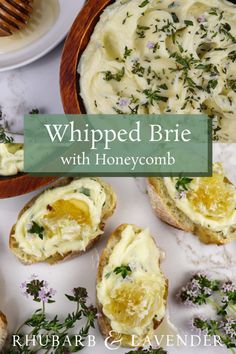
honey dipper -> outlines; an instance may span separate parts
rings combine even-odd
[[[0,0],[0,37],[8,36],[12,35],[16,31],[20,30],[26,26],[30,18],[31,14],[33,10],[32,6],[33,0]]]

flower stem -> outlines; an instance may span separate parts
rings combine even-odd
[[[45,302],[42,302],[42,314],[45,315]]]
[[[219,310],[219,307],[215,301],[214,301],[210,298],[208,298],[207,301],[210,305],[213,305],[211,306],[217,310]]]
[[[232,311],[236,313],[236,309],[235,306],[229,303],[229,305],[228,305]]]

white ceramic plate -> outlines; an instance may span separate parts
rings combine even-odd
[[[82,7],[85,0],[59,0],[60,6],[60,13],[58,18],[56,22],[50,30],[44,35],[35,42],[20,50],[19,50],[5,54],[0,54],[0,72],[20,67],[28,64],[40,58],[46,54],[54,48],[64,39],[68,32],[75,18]]]

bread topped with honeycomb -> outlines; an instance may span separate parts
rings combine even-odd
[[[99,327],[101,332],[105,338],[109,337],[109,341],[119,341],[123,347],[141,347],[147,335],[151,341],[156,329],[160,325],[165,315],[168,289],[168,283],[160,268],[160,263],[162,255],[148,229],[142,229],[134,225],[125,224],[118,227],[109,238],[108,242],[100,258],[97,279],[97,302],[99,314],[98,319]]]
[[[178,178],[175,177],[171,178],[148,178],[148,192],[151,202],[153,208],[158,217],[165,222],[177,228],[197,235],[202,242],[206,244],[213,244],[222,245],[236,239],[236,188],[225,176],[223,168],[221,163],[215,163],[213,166],[213,177],[200,177],[188,178],[184,177]]]
[[[8,333],[7,328],[7,320],[4,314],[0,311],[0,351],[2,350],[7,338]]]
[[[9,244],[11,250],[22,263],[29,264],[43,262],[53,264],[84,252],[93,246],[96,240],[103,234],[104,224],[107,219],[113,214],[116,204],[116,196],[110,185],[98,178],[62,178],[53,185],[53,187],[47,189],[31,200],[23,209],[20,213],[17,221],[11,231]]]

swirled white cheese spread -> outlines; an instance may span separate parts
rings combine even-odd
[[[236,121],[235,117],[236,105],[236,7],[233,3],[222,0],[131,0],[123,1],[119,0],[106,8],[97,25],[79,64],[81,95],[83,99],[87,113],[120,114],[157,114],[162,113],[167,114],[174,113],[193,114],[204,113],[214,119],[214,134],[216,139],[236,141]]]
[[[2,143],[1,145],[0,143],[0,176],[11,176],[23,171],[23,164],[24,166],[23,159],[24,158],[23,145],[21,144],[8,143],[6,144]]]

